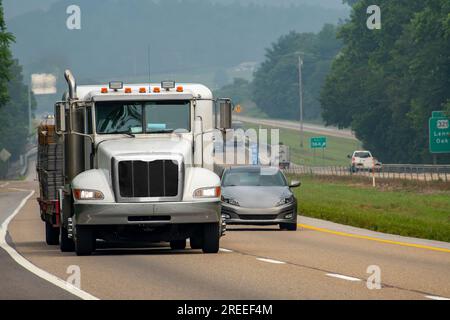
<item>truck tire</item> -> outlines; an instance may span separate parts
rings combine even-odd
[[[203,242],[202,247],[203,253],[207,253],[208,254],[213,253],[217,253],[219,250],[220,236],[221,231],[220,224],[218,223],[215,223],[211,224],[207,224],[204,226],[203,233]]]
[[[89,229],[90,228],[80,227],[78,226],[76,230],[75,239],[74,244],[75,242],[75,251],[78,257],[79,256],[88,256],[92,254],[95,250],[95,243],[96,239],[95,239],[93,230]]]
[[[184,250],[186,247],[186,239],[182,240],[175,240],[170,242],[170,246],[172,250]]]
[[[59,240],[60,248],[61,252],[73,252],[75,249],[75,247],[73,239],[69,238],[67,229],[63,226],[61,224],[59,235],[60,233]]]
[[[58,245],[59,243],[59,235],[60,231],[59,228],[55,228],[52,224],[46,221],[45,224],[46,237],[46,241],[47,245]]]
[[[203,240],[201,236],[194,236],[190,238],[190,247],[193,249],[202,249],[203,247],[202,239]]]

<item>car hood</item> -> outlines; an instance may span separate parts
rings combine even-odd
[[[231,187],[222,187],[222,196],[225,198],[233,199],[239,202],[241,207],[250,208],[266,208],[273,207],[283,198],[291,197],[292,193],[288,187],[272,187],[250,186],[235,186]]]

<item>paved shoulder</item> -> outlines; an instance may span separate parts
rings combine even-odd
[[[1,286],[0,295],[0,300],[16,300],[20,299],[27,300],[43,300],[76,299],[78,298],[61,289],[36,276],[18,264],[11,257],[3,248],[0,248],[0,282]],[[4,188],[0,188],[0,225],[10,216],[28,194],[27,192],[15,191],[8,190]],[[11,244],[8,233],[7,238],[8,244]]]

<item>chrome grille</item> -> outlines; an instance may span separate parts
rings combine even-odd
[[[179,192],[179,184],[180,180],[179,173],[179,162],[175,160],[156,160],[152,161],[132,160],[127,160],[118,162],[118,185],[119,193],[121,198],[170,198],[177,197]]]

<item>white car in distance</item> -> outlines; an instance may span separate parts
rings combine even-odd
[[[351,159],[351,170],[352,172],[363,171],[370,171],[374,170],[377,171],[381,170],[382,164],[377,159],[373,157],[372,153],[369,151],[354,151],[353,155],[351,155],[347,156]]]

